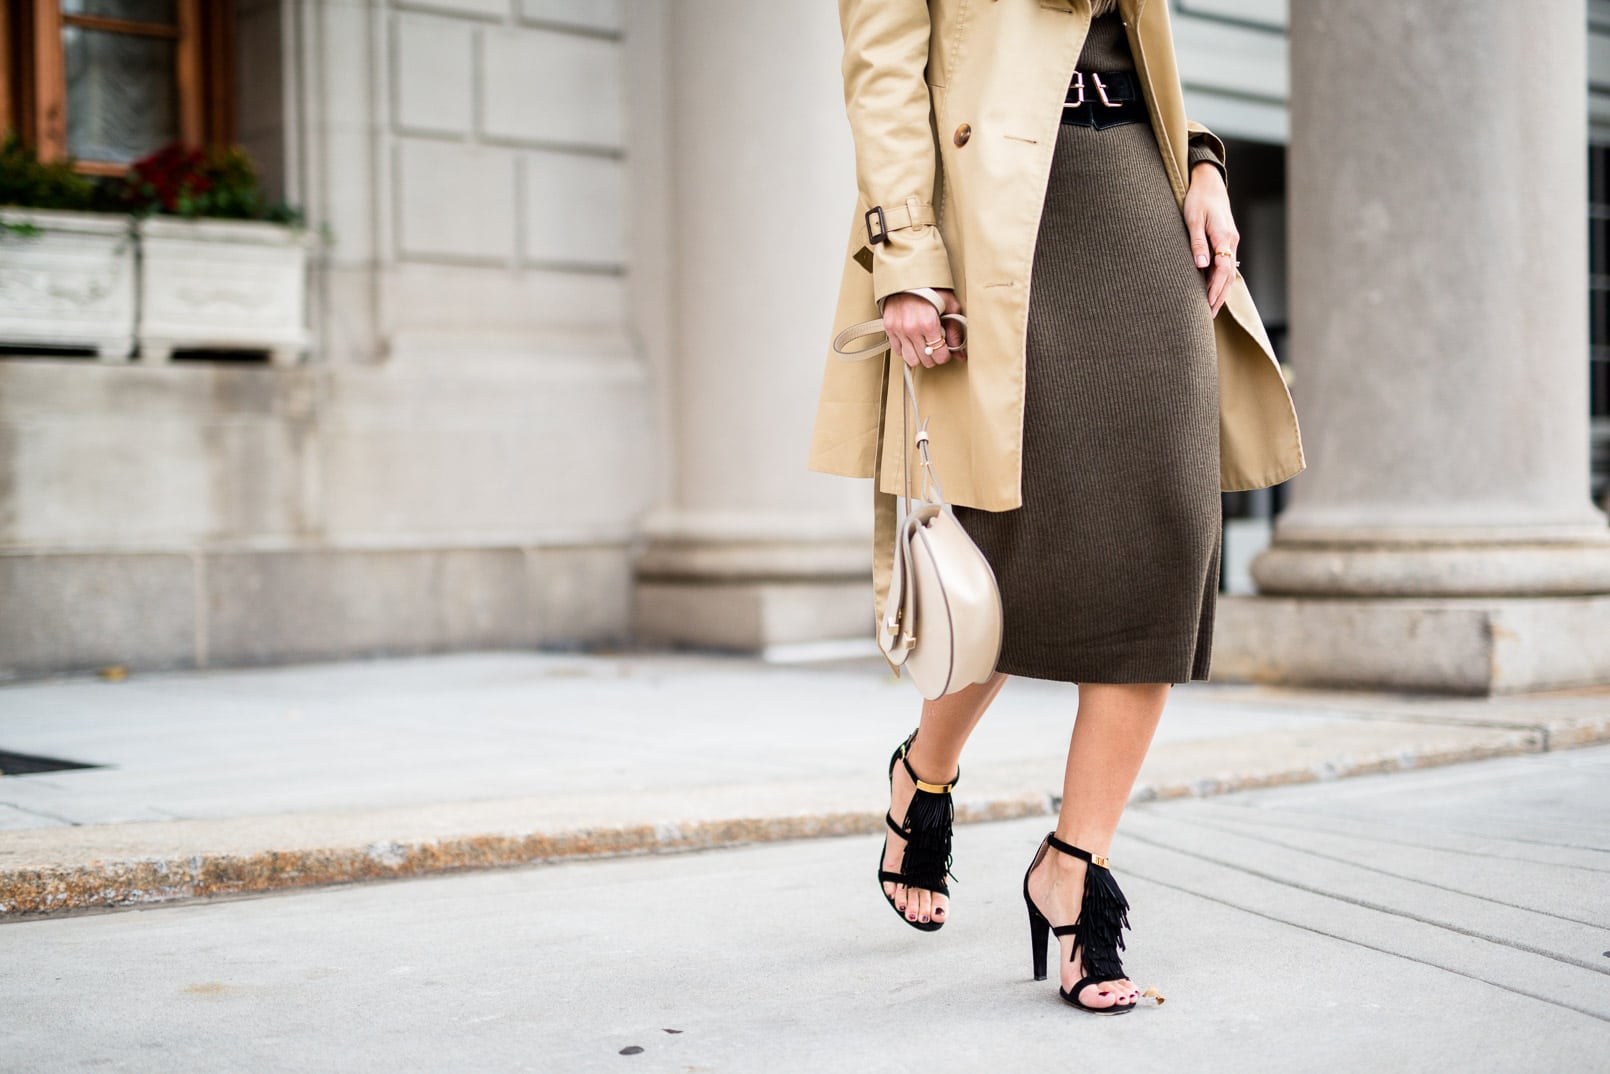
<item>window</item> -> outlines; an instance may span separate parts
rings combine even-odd
[[[229,0],[0,0],[0,40],[10,76],[0,91],[0,121],[17,129],[46,159],[75,158],[81,171],[92,174],[119,173],[132,161],[176,140],[192,145],[229,141],[228,56]]]

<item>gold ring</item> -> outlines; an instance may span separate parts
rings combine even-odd
[[[1215,250],[1216,255],[1229,258],[1234,259],[1234,255],[1233,251],[1222,249]]]
[[[945,338],[943,335],[932,341],[925,341],[926,346],[935,347],[945,343]]]

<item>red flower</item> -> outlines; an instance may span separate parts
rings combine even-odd
[[[196,199],[212,188],[206,155],[200,150],[173,143],[135,162],[130,168],[130,183],[137,196],[153,201],[168,213],[177,212],[181,199]]]

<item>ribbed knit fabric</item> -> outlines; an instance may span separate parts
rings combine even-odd
[[[1181,682],[1208,678],[1221,548],[1216,351],[1203,271],[1193,265],[1186,231],[1149,123],[1097,128],[1061,125],[1034,257],[1027,328],[1021,508],[998,513],[958,505],[954,512],[996,571],[1004,603],[1004,640],[998,669],[1009,674],[1074,682]],[[1134,69],[1121,20],[1111,14],[1094,20],[1077,67],[1096,71]]]

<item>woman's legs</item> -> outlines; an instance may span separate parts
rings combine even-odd
[[[956,775],[963,746],[992,701],[1009,677],[997,672],[986,683],[972,685],[960,691],[923,703],[918,733],[908,754],[912,768],[924,782],[942,783],[950,781]],[[912,921],[944,921],[948,912],[948,898],[944,895],[919,889],[908,892],[904,885],[884,882],[884,889],[894,900],[897,907]],[[890,814],[899,822],[904,816],[916,788],[902,764],[894,767]],[[889,830],[883,868],[893,871],[899,870],[906,841]]]
[[[1160,719],[1171,684],[1114,684],[1086,683],[1079,686],[1078,708],[1067,760],[1061,810],[1055,832],[1060,839],[1097,855],[1105,856]],[[1082,902],[1086,862],[1063,853],[1049,852],[1029,879],[1030,894],[1055,925],[1075,922]],[[1089,985],[1078,998],[1089,1007],[1134,1002],[1138,992],[1128,979]],[[1061,986],[1069,989],[1084,973],[1081,965],[1068,959],[1073,937],[1063,937],[1061,960]]]

